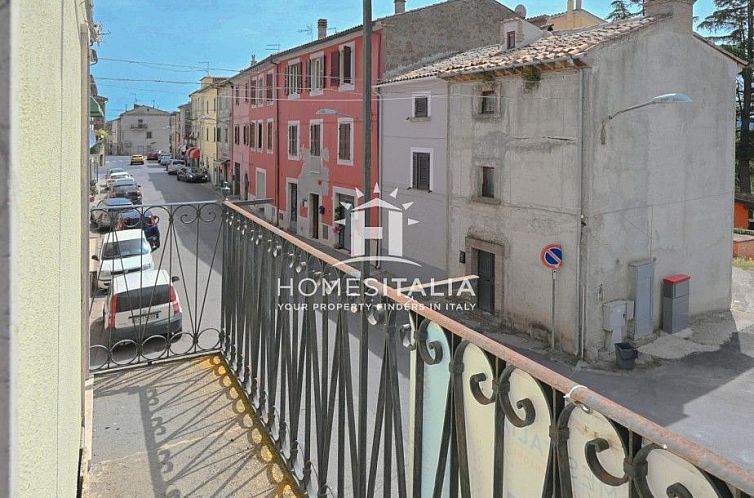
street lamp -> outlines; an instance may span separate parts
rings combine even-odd
[[[683,93],[669,93],[656,96],[650,100],[646,102],[632,106],[616,112],[606,117],[602,122],[600,137],[601,144],[606,144],[606,124],[615,117],[626,112],[648,106],[658,104],[689,103],[693,102],[689,96]]]

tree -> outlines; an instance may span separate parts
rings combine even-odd
[[[610,5],[612,10],[607,17],[608,21],[613,22],[623,20],[632,17],[641,13],[643,9],[643,0],[613,0]]]
[[[698,27],[719,34],[709,37],[723,48],[749,63],[741,72],[737,87],[737,121],[740,125],[736,150],[736,175],[739,191],[748,193],[752,192],[751,179],[752,139],[751,121],[752,115],[752,62],[754,62],[754,0],[713,0],[716,10],[705,19]]]

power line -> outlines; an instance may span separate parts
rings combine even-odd
[[[99,57],[98,61],[120,62],[132,64],[144,64],[154,66],[160,66],[190,69],[203,72],[209,70],[233,72],[239,72],[243,70],[225,68],[211,67],[207,65],[201,66],[196,66],[180,64],[136,60],[113,58]]]

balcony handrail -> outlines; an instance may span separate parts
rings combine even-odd
[[[566,395],[571,401],[594,410],[699,468],[735,487],[750,494],[754,494],[754,473],[702,446],[651,421],[585,386],[581,385],[535,361],[415,300],[378,281],[369,282],[390,299],[401,305],[411,306],[413,312],[437,324],[443,329],[491,354]],[[337,265],[338,270],[352,277],[360,277],[360,271],[317,249],[295,236],[254,215],[229,201],[225,201],[223,205],[312,256],[330,265]]]

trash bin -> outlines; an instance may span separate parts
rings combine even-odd
[[[690,275],[678,274],[663,278],[662,295],[662,328],[664,332],[671,333],[678,332],[688,327],[689,293],[690,295]]]
[[[638,357],[638,351],[636,347],[627,342],[614,343],[615,348],[616,364],[619,368],[627,370],[633,369],[635,365],[635,361]]]

